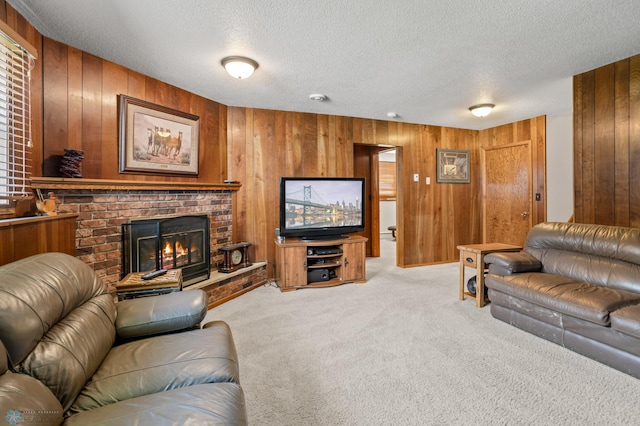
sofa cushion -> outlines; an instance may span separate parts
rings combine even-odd
[[[135,341],[114,347],[71,407],[70,412],[75,413],[84,411],[149,394],[205,383],[226,382],[239,382],[239,371],[237,361],[237,356],[229,327],[225,322],[216,322],[206,328],[159,336]]]
[[[561,313],[573,316],[602,325],[610,325],[610,312],[632,304],[640,303],[640,294],[627,291],[598,286],[574,280],[563,276],[546,273],[538,273],[533,272],[507,276],[487,275],[485,282],[488,287]]]
[[[530,272],[539,272],[543,266],[539,260],[527,253],[522,252],[518,253],[510,252],[497,252],[495,253],[490,253],[484,257],[484,262],[489,265],[489,272],[498,275],[510,275],[515,273]]]
[[[76,414],[65,420],[64,426],[75,426],[138,425],[171,426],[175,425],[194,426],[218,424],[223,425],[247,425],[247,420],[244,396],[241,387],[236,383],[217,383],[213,384],[201,384],[138,397]]]
[[[140,298],[121,301],[117,305],[116,332],[120,339],[130,339],[177,331],[192,328],[198,325],[206,316],[208,297],[204,291],[198,289],[193,290],[170,293],[153,297]]]
[[[640,243],[640,229],[600,225],[569,223],[550,223],[537,224],[529,231],[525,244],[524,251],[540,260],[543,265],[542,272],[570,277],[574,280],[617,289],[640,292]]]
[[[611,327],[623,333],[640,339],[640,305],[632,305],[617,310],[611,313]]]

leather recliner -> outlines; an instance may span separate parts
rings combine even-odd
[[[202,290],[190,290],[116,303],[104,284],[91,268],[75,257],[60,253],[46,253],[33,256],[0,267],[0,413],[7,421],[22,424],[106,425],[111,424],[165,425],[247,424],[243,392],[240,386],[237,354],[230,330],[226,323],[216,320],[199,327],[207,312],[207,296]]]

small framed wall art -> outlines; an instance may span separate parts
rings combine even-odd
[[[464,150],[436,149],[436,160],[437,166],[436,177],[438,183],[470,183],[470,151]]]
[[[119,113],[119,172],[183,175],[198,175],[199,129],[199,117],[194,115],[175,110],[123,95],[118,95]]]

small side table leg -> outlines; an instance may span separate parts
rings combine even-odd
[[[483,307],[484,305],[484,255],[480,253],[477,257],[476,276],[476,303],[477,307]]]
[[[464,300],[464,271],[465,273],[464,259],[465,255],[463,250],[460,250],[460,268],[459,289],[459,300]]]

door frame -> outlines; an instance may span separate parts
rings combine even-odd
[[[369,183],[370,196],[367,201],[368,203],[371,220],[365,222],[365,232],[361,234],[369,238],[367,245],[367,256],[374,257],[380,257],[380,222],[379,173],[378,156],[379,152],[394,149],[396,150],[396,241],[396,265],[399,265],[398,260],[402,258],[403,249],[402,218],[403,207],[402,206],[402,147],[390,145],[375,145],[354,143],[354,177],[365,177]],[[355,157],[360,147],[368,152],[368,171],[357,170],[357,164],[361,164]],[[358,174],[363,174],[366,176],[358,176]]]

